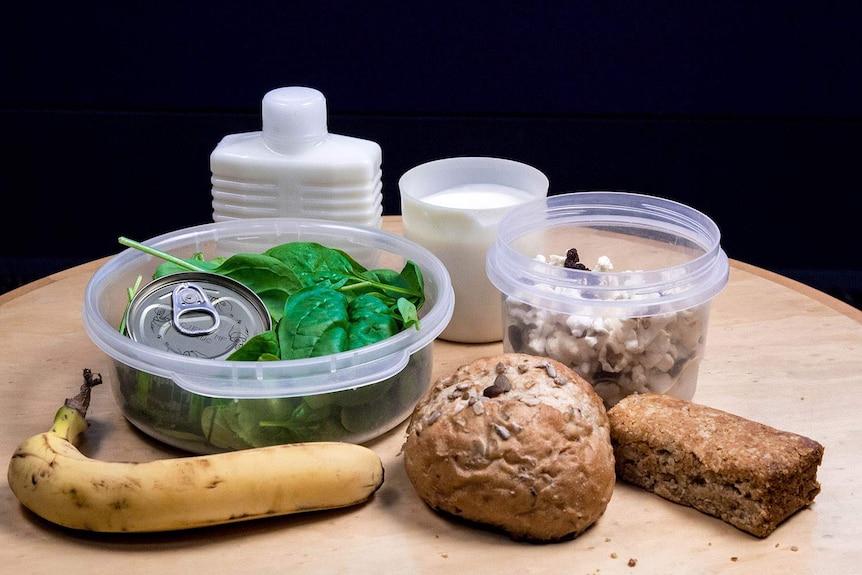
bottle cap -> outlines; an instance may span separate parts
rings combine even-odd
[[[311,88],[297,86],[274,89],[265,94],[262,104],[262,116],[263,138],[266,145],[275,152],[284,153],[295,153],[314,146],[327,136],[327,113],[325,96],[319,91]]]

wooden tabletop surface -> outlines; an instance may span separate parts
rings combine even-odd
[[[619,482],[606,512],[592,528],[573,541],[541,545],[516,543],[501,535],[472,528],[437,515],[420,501],[406,478],[400,454],[405,424],[367,445],[381,456],[386,470],[384,486],[368,504],[342,510],[262,520],[186,532],[142,535],[106,535],[71,531],[45,523],[18,504],[3,475],[0,484],[0,571],[8,573],[148,573],[430,573],[445,569],[467,573],[523,574],[534,573],[608,574],[613,573],[849,573],[862,571],[862,311],[799,283],[733,260],[728,285],[713,301],[706,352],[694,401],[816,439],[826,447],[818,476],[823,488],[812,507],[800,511],[765,539],[755,538],[711,517]],[[90,341],[82,326],[81,311],[86,284],[105,259],[60,272],[0,296],[0,406],[0,455],[8,458],[23,439],[49,429],[55,410],[80,386],[84,367],[102,374],[107,383],[114,374],[110,359]],[[98,459],[143,461],[184,455],[139,433],[124,420],[107,385],[94,390],[82,451]],[[434,378],[476,358],[502,351],[501,344],[469,345],[434,342]],[[386,217],[384,229],[400,233],[400,218]]]

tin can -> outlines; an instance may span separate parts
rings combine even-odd
[[[260,297],[242,283],[222,275],[203,272],[180,272],[155,279],[139,290],[129,304],[126,317],[127,334],[135,341],[175,354],[208,359],[224,359],[252,337],[271,329],[272,324],[270,316]]]

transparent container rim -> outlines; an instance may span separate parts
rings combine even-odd
[[[150,238],[142,243],[163,251],[194,245],[195,249],[206,242],[222,240],[255,239],[262,235],[274,237],[276,244],[288,241],[322,241],[321,236],[337,237],[355,243],[357,249],[371,247],[381,249],[415,262],[423,272],[428,302],[420,314],[421,329],[407,329],[385,340],[358,349],[320,357],[292,360],[243,362],[185,357],[148,347],[124,336],[101,315],[97,302],[104,293],[114,273],[131,270],[145,258],[155,258],[132,248],[126,249],[114,256],[94,273],[86,287],[82,312],[84,327],[92,341],[113,359],[141,371],[170,379],[187,391],[209,397],[246,398],[290,397],[342,391],[382,381],[399,373],[407,364],[412,354],[428,345],[443,331],[451,318],[454,306],[454,296],[447,270],[436,256],[413,242],[394,234],[371,227],[304,218],[254,218],[204,224]]]
[[[709,301],[723,289],[729,277],[729,261],[720,245],[721,233],[715,222],[698,210],[675,201],[649,195],[626,192],[585,191],[555,195],[532,201],[503,217],[499,223],[498,236],[488,253],[486,271],[492,283],[504,294],[547,309],[582,315],[595,315],[597,308],[607,317],[638,317],[686,309]],[[511,247],[511,242],[524,235],[539,229],[575,225],[592,225],[609,223],[626,225],[676,234],[701,246],[702,254],[680,265],[646,271],[604,272],[569,269],[542,262]]]

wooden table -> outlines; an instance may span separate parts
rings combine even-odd
[[[544,545],[525,544],[445,519],[428,509],[416,496],[405,475],[399,451],[404,438],[404,424],[369,445],[382,457],[386,469],[385,484],[368,504],[339,511],[285,517],[179,533],[123,536],[71,532],[42,521],[17,504],[3,474],[0,497],[0,571],[8,573],[199,573],[431,573],[442,569],[499,574],[552,573],[594,574],[629,573],[844,573],[862,570],[862,312],[813,289],[734,260],[728,285],[714,300],[706,350],[695,401],[814,438],[826,446],[819,476],[823,489],[813,505],[795,515],[766,539],[757,539],[716,519],[619,482],[605,514],[589,531],[573,541]],[[0,455],[10,457],[20,440],[47,429],[62,400],[79,388],[83,367],[113,378],[111,362],[87,337],[80,318],[85,285],[103,260],[66,270],[0,296],[0,353],[2,416],[0,420]],[[95,458],[139,461],[183,455],[135,431],[123,418],[106,385],[95,389],[82,451]],[[439,376],[472,359],[501,351],[501,344],[459,345],[438,341],[434,345],[434,377]],[[384,227],[400,232],[400,219],[389,217]]]

